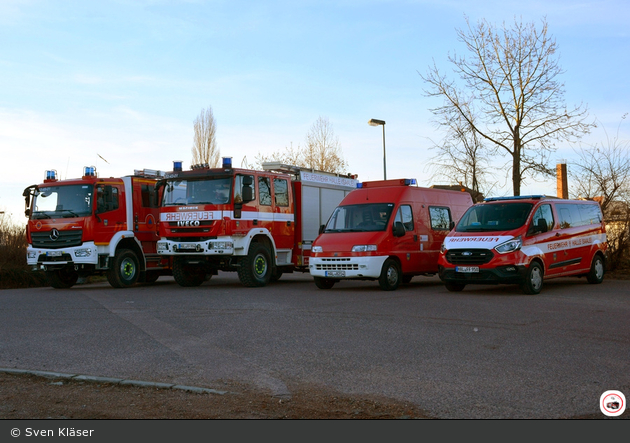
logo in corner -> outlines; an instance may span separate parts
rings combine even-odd
[[[50,238],[52,241],[56,241],[60,236],[60,232],[55,228],[51,229]]]
[[[625,411],[626,407],[626,400],[624,394],[619,391],[614,390],[610,390],[603,393],[600,398],[600,408],[603,414],[607,416],[613,417],[620,416]]]

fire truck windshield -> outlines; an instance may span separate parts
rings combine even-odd
[[[41,187],[35,192],[32,205],[33,211],[31,216],[33,219],[50,218],[59,218],[82,217],[92,214],[93,193],[94,189],[92,185],[62,185],[60,186],[51,186]]]
[[[326,233],[339,232],[355,232],[378,231],[384,231],[387,225],[394,207],[394,203],[376,203],[374,204],[346,205],[337,207],[331,216],[325,230]]]
[[[201,180],[200,179],[192,180],[172,180],[166,183],[163,199],[163,206],[178,205],[205,204],[225,204],[230,202],[232,177],[211,179],[207,177]]]

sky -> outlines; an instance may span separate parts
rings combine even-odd
[[[361,181],[383,179],[383,128],[368,126],[369,119],[385,120],[386,178],[416,178],[421,186],[446,183],[431,177],[430,160],[436,152],[430,148],[444,136],[436,127],[430,110],[442,101],[425,95],[428,86],[421,78],[433,63],[449,77],[454,77],[448,54],[466,54],[456,32],[483,19],[499,27],[517,21],[539,25],[544,18],[557,44],[567,107],[583,104],[599,127],[581,141],[583,146],[600,143],[608,137],[630,138],[630,124],[621,118],[630,110],[630,29],[630,3],[626,0],[545,0],[518,1],[422,0],[397,1],[375,0],[183,1],[169,0],[78,0],[0,0],[0,210],[14,222],[25,224],[23,189],[43,181],[46,170],[55,169],[61,179],[81,177],[84,166],[95,166],[99,177],[131,175],[135,169],[172,170],[173,161],[179,160],[187,170],[192,159],[193,122],[203,109],[211,108],[217,124],[217,142],[221,156],[231,157],[234,167],[251,166],[256,156],[304,145],[309,130],[320,116],[329,121],[351,172]],[[556,179],[525,181],[520,194],[556,194]],[[559,144],[553,157],[558,163],[575,157],[575,145]],[[494,195],[512,195],[511,182],[502,177]]]

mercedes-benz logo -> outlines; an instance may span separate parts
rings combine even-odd
[[[60,236],[60,235],[59,231],[55,228],[51,229],[50,238],[52,241],[56,241]]]

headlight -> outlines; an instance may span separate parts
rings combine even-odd
[[[323,252],[323,248],[320,246],[312,246],[311,251],[313,253],[319,253]]]
[[[35,251],[29,251],[27,252],[27,256],[29,259],[33,259],[37,257],[37,252]]]
[[[356,245],[352,247],[352,252],[365,252],[374,251],[378,250],[376,245]]]
[[[446,244],[442,243],[440,249],[440,253],[445,253],[446,249],[445,245]]]
[[[165,242],[158,242],[157,245],[157,250],[160,251],[167,251],[168,249],[168,244]]]
[[[223,241],[219,242],[212,242],[210,245],[212,249],[232,249],[233,247],[233,243],[229,241]]]
[[[74,251],[74,255],[77,257],[88,257],[91,255],[91,251],[90,249],[82,248],[81,249],[77,249]]]
[[[494,249],[501,254],[509,253],[520,249],[522,245],[522,240],[521,236],[517,236],[519,237],[514,238],[503,243],[495,247]]]

